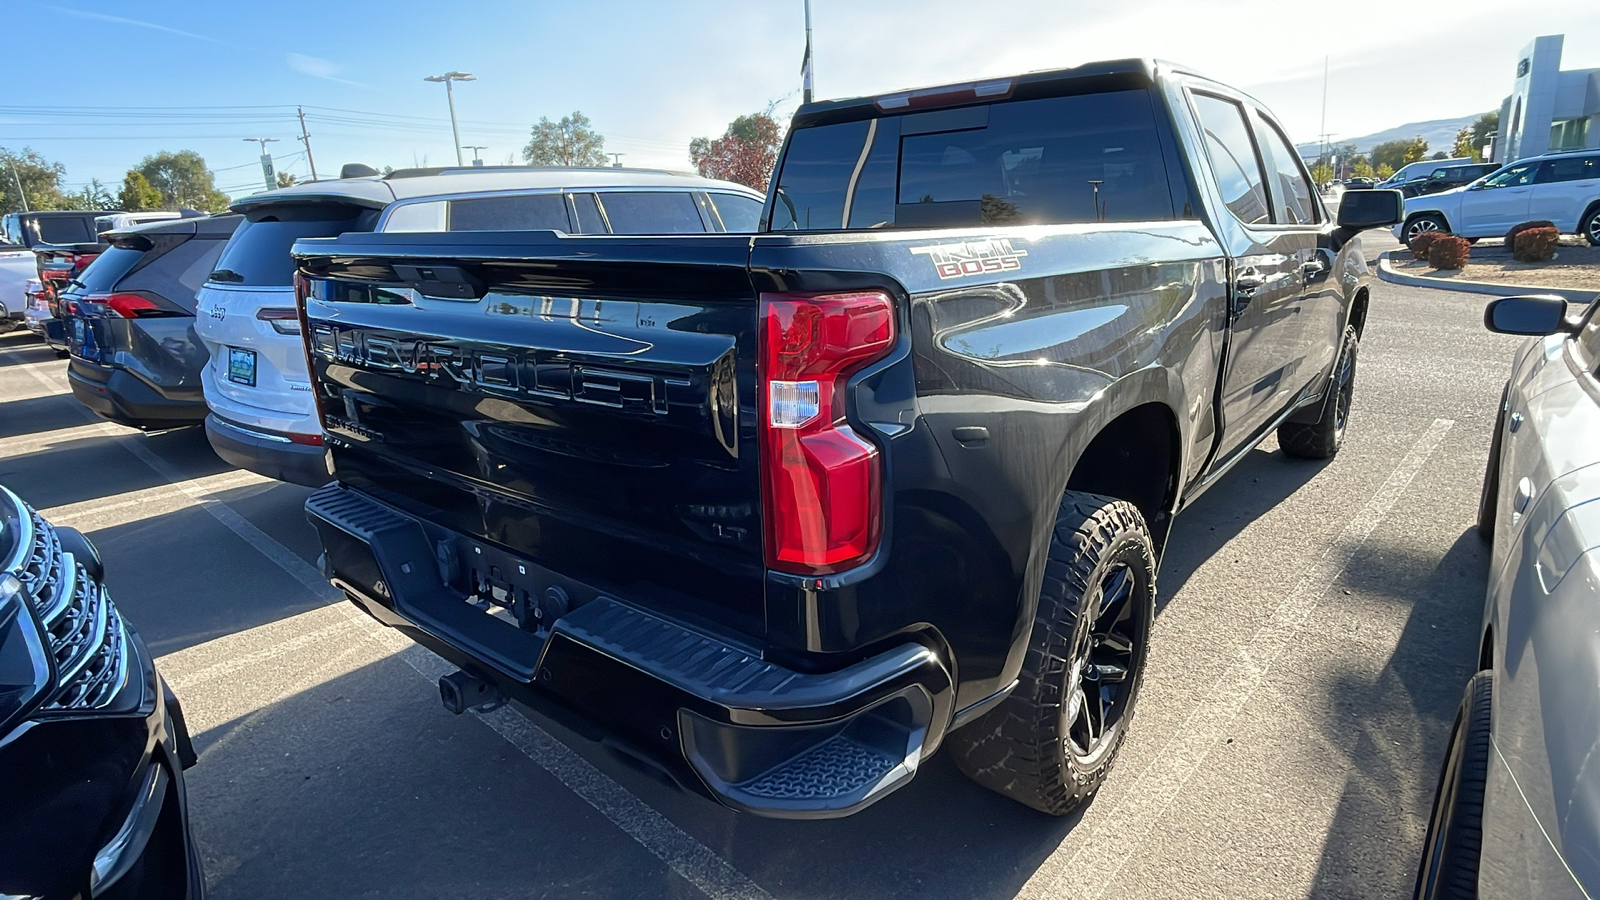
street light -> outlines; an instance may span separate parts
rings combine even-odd
[[[467,145],[462,149],[470,149],[474,150],[474,154],[473,167],[482,167],[482,161],[479,155],[479,151],[483,149],[487,149],[487,145]]]
[[[436,83],[442,82],[446,85],[447,95],[451,117],[453,135],[458,166],[463,166],[459,133],[453,101],[453,91],[451,85],[454,81],[471,81],[476,80],[472,74],[455,71],[450,71],[441,75],[425,77],[424,81]]]
[[[271,157],[265,145],[272,142],[278,142],[279,139],[266,137],[243,138],[244,142],[258,142],[261,147],[261,155],[260,159],[264,178],[264,183],[267,190],[272,190],[277,187],[275,174]]]

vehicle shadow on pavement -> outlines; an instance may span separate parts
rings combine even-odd
[[[0,440],[76,427],[90,424],[79,410],[73,408],[72,397],[66,397],[64,403],[61,395],[53,394],[20,399],[0,400]]]
[[[38,337],[27,331],[20,331],[0,336],[0,367],[50,361],[59,359],[54,352]],[[61,360],[61,364],[64,369],[67,363]]]
[[[1327,685],[1323,740],[1349,757],[1349,775],[1328,832],[1311,894],[1317,897],[1368,897],[1374,884],[1410,885],[1414,879],[1450,727],[1467,680],[1476,669],[1481,616],[1490,553],[1474,527],[1467,529],[1436,564],[1403,547],[1371,546],[1345,574],[1345,591],[1358,599],[1409,605],[1411,611],[1391,657],[1375,679],[1370,671],[1345,670]]]
[[[1157,612],[1175,597],[1199,568],[1215,556],[1220,549],[1260,517],[1300,490],[1325,467],[1327,463],[1290,457],[1277,449],[1271,440],[1252,451],[1190,507],[1175,518],[1157,577],[1158,593]]]
[[[197,478],[229,471],[234,468],[214,455],[202,429],[188,428],[147,434],[131,433],[114,437],[91,433],[80,439],[73,439],[31,452],[0,458],[0,482],[14,490],[38,510],[119,495],[127,492],[167,486],[168,480],[118,444],[131,440],[158,456],[185,478]]]

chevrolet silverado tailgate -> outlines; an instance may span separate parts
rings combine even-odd
[[[338,480],[439,525],[593,588],[715,619],[754,634],[763,628],[761,512],[754,415],[758,300],[747,277],[749,238],[716,235],[639,239],[509,233],[363,234],[295,245],[304,282],[305,334],[314,387]],[[464,592],[487,573],[465,572]]]

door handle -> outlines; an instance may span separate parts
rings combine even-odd
[[[1302,263],[1301,270],[1303,275],[1308,279],[1324,273],[1328,268],[1326,264],[1319,256],[1308,260]]]
[[[1242,297],[1248,297],[1265,284],[1265,279],[1253,269],[1248,269],[1235,276],[1235,292]]]

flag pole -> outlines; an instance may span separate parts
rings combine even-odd
[[[813,95],[813,78],[811,32],[811,17],[810,0],[804,0],[805,26],[805,52],[802,69],[803,83],[803,103],[812,103]]]

